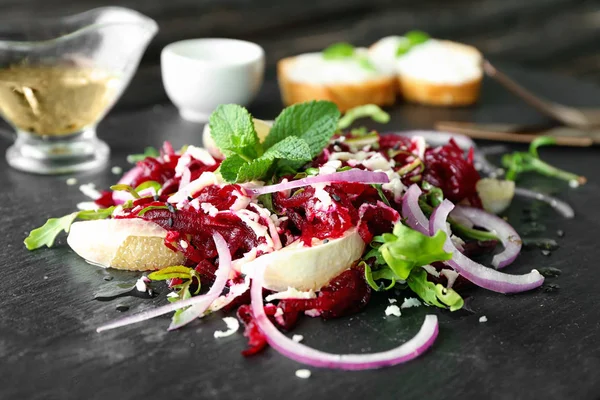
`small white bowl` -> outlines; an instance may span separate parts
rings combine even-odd
[[[257,94],[264,80],[265,57],[263,48],[254,43],[235,39],[207,38],[205,39],[193,39],[170,43],[161,52],[161,67],[163,84],[170,100],[176,105],[183,119],[195,122],[207,122],[210,115],[218,105],[230,103],[247,106]]]

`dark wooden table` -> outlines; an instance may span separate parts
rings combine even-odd
[[[561,247],[546,257],[537,249],[525,251],[507,272],[523,273],[534,267],[555,267],[562,270],[562,276],[547,280],[561,287],[553,292],[540,289],[527,294],[508,296],[477,290],[471,291],[469,305],[474,312],[449,313],[423,307],[403,311],[402,318],[383,318],[388,295],[377,296],[362,314],[328,322],[305,318],[296,330],[305,336],[304,343],[333,352],[370,352],[391,348],[416,333],[426,312],[434,312],[440,317],[440,335],[432,350],[409,364],[377,371],[345,372],[311,368],[312,376],[309,380],[296,379],[294,372],[303,366],[284,358],[271,349],[249,360],[240,355],[246,344],[241,332],[224,339],[214,340],[213,331],[224,328],[220,313],[168,334],[168,316],[102,334],[95,333],[96,326],[124,315],[115,309],[118,304],[128,305],[130,314],[165,303],[165,288],[155,299],[123,298],[108,303],[93,300],[95,293],[122,283],[135,283],[136,274],[102,269],[86,264],[67,247],[62,236],[55,248],[28,252],[21,243],[29,230],[42,224],[48,217],[66,215],[84,198],[77,186],[67,186],[65,176],[49,177],[29,175],[10,169],[2,157],[0,181],[1,239],[0,256],[0,399],[163,399],[192,398],[231,399],[362,398],[443,399],[596,399],[600,393],[600,310],[598,303],[600,245],[597,234],[600,230],[600,149],[548,148],[542,156],[554,164],[588,176],[589,184],[574,190],[556,181],[529,177],[521,184],[555,193],[572,204],[577,214],[574,220],[565,220],[546,207],[518,200],[508,212],[511,222],[522,228],[523,208],[535,207],[541,213],[540,222],[547,228],[538,235],[557,239]],[[183,121],[171,106],[158,106],[135,112],[110,114],[99,128],[100,135],[110,144],[114,155],[105,170],[75,176],[80,184],[93,182],[100,188],[106,187],[118,178],[109,171],[111,166],[127,167],[125,156],[168,139],[176,146],[201,143],[201,126]],[[430,127],[436,119],[455,119],[491,122],[542,121],[541,117],[492,83],[486,81],[481,103],[474,108],[454,110],[436,109],[406,105],[393,108],[390,129]],[[532,88],[556,100],[583,105],[600,105],[600,88],[573,80],[511,68],[507,70]],[[274,118],[281,106],[273,81],[267,82],[251,110],[260,118]],[[566,236],[557,238],[557,229],[565,230]],[[478,321],[483,314],[489,319],[485,324]],[[2,141],[0,148],[3,152],[8,144]]]

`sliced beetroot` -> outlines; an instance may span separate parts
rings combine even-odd
[[[267,345],[266,339],[256,324],[250,305],[243,305],[238,308],[237,313],[238,318],[241,320],[245,327],[243,335],[248,339],[248,348],[242,352],[242,355],[247,356],[251,356],[258,353],[264,349]]]
[[[374,236],[384,234],[382,233],[391,232],[395,223],[399,221],[400,215],[396,210],[379,201],[375,204],[364,204],[359,208],[360,221],[358,227],[359,234],[365,243],[370,243]]]

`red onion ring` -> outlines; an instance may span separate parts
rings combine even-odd
[[[406,223],[412,228],[426,235],[429,235],[429,221],[420,208],[418,201],[422,192],[417,184],[412,184],[404,195],[402,202],[402,214],[405,219],[406,217]]]
[[[446,224],[447,217],[454,207],[450,201],[445,200],[433,211],[430,222],[430,231],[433,232],[440,230],[444,231],[448,236],[444,245],[444,250],[452,254],[452,259],[446,262],[450,266],[471,282],[483,288],[500,293],[514,293],[527,291],[535,288],[541,286],[544,281],[544,277],[535,269],[528,274],[520,275],[512,275],[506,274],[491,268],[486,267],[470,259],[456,249],[451,240]]]
[[[526,198],[539,200],[544,202],[548,204],[564,217],[568,219],[573,219],[575,214],[573,209],[570,205],[563,201],[554,197],[532,190],[519,187],[515,187],[515,194]]]
[[[368,354],[333,354],[317,350],[300,343],[295,342],[280,332],[271,322],[265,314],[262,294],[263,288],[263,279],[264,267],[255,270],[251,287],[251,304],[256,323],[270,345],[281,354],[295,361],[312,366],[349,370],[358,370],[373,369],[396,365],[414,359],[431,347],[435,340],[439,329],[436,315],[427,315],[424,322],[419,331],[413,338],[396,348],[383,352]]]
[[[349,183],[380,184],[389,183],[389,179],[386,173],[382,172],[375,172],[357,169],[350,170],[322,175],[313,176],[297,180],[267,186],[250,188],[248,187],[245,188],[249,195],[257,195],[282,191],[311,185],[321,183],[331,183],[338,182]]]
[[[476,221],[477,225],[497,235],[505,249],[500,253],[495,255],[492,260],[492,265],[498,269],[502,269],[513,262],[519,254],[522,247],[522,241],[520,237],[513,227],[504,220],[497,216],[480,209],[471,207],[457,206],[451,213],[452,216],[457,215],[471,221]]]
[[[172,312],[185,307],[190,307],[180,315],[179,323],[170,325],[169,330],[178,328],[190,322],[203,314],[214,300],[218,298],[225,286],[231,270],[231,257],[227,243],[221,235],[215,232],[213,235],[219,258],[219,267],[216,272],[216,278],[214,283],[208,293],[172,303],[164,306],[115,321],[99,327],[95,330],[98,332],[109,330],[147,320]]]

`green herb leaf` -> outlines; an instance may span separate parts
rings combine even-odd
[[[446,239],[446,234],[439,230],[434,236],[430,237],[423,234],[406,226],[401,223],[397,223],[394,227],[393,234],[388,233],[381,235],[385,242],[378,248],[385,262],[400,279],[406,280],[413,268],[424,265],[433,263],[431,262],[449,260],[452,255],[442,249]]]
[[[401,41],[397,49],[396,53],[396,57],[404,55],[410,51],[414,47],[420,44],[427,42],[431,37],[426,33],[418,30],[414,30],[406,33],[404,36],[407,40]]]
[[[354,54],[355,50],[354,46],[348,43],[344,42],[339,42],[341,43],[336,43],[331,45],[325,49],[322,53],[324,59],[329,60],[334,60],[352,57]]]
[[[176,266],[172,266],[164,268],[158,271],[153,272],[148,275],[148,278],[154,281],[159,281],[171,279],[176,278],[186,279],[190,279],[192,275],[192,271],[195,272],[195,270],[181,265]]]
[[[426,181],[422,181],[422,188],[428,192],[426,196],[428,202],[431,206],[436,207],[440,205],[444,201],[443,191],[438,187],[432,185]]]
[[[53,245],[56,238],[62,231],[68,233],[72,224],[77,217],[78,212],[75,212],[60,218],[50,218],[42,227],[32,230],[29,235],[24,241],[25,245],[28,250],[33,250],[45,246],[50,247]]]
[[[118,184],[110,186],[110,189],[114,191],[125,191],[131,194],[135,199],[139,199],[141,197],[140,196],[135,189],[128,185],[124,184]]]
[[[152,206],[148,206],[139,211],[137,215],[140,217],[144,216],[145,214],[146,213],[152,210],[163,209],[168,209],[168,207],[167,206],[159,205],[161,206],[154,205]]]
[[[218,170],[221,175],[225,181],[230,182],[237,182],[238,173],[241,168],[248,163],[248,162],[239,156],[235,154],[229,156],[224,160],[222,162]]]
[[[370,71],[376,72],[377,70],[376,68],[369,59],[369,58],[365,56],[361,56],[356,58],[359,65],[360,66],[364,69]]]
[[[271,157],[266,156],[252,160],[248,163],[243,164],[239,169],[236,178],[234,182],[245,182],[255,180],[265,176],[274,162],[274,159]]]
[[[296,136],[305,140],[310,150],[311,159],[316,156],[328,145],[331,138],[335,133],[340,115],[338,108],[334,103],[326,101],[311,101],[293,105],[284,109],[276,119],[270,131],[263,144],[265,149],[268,149],[277,143],[289,136]]]
[[[105,219],[111,215],[115,207],[109,207],[109,208],[97,210],[87,210],[75,212],[59,218],[49,218],[44,225],[31,231],[27,238],[23,241],[28,250],[32,250],[40,248],[44,246],[52,247],[57,236],[62,232],[68,233],[73,222],[78,218],[84,220],[88,220]]]
[[[379,123],[388,123],[390,119],[390,115],[378,106],[374,104],[369,104],[356,107],[349,110],[339,119],[338,125],[338,129],[341,130],[345,129],[352,125],[357,119],[368,117]]]
[[[132,164],[142,161],[149,157],[155,158],[156,157],[160,156],[160,152],[155,148],[150,146],[145,148],[144,153],[138,154],[132,154],[127,156],[127,161]]]
[[[154,189],[157,194],[162,187],[162,185],[158,182],[154,181],[150,180],[152,181],[147,181],[142,183],[135,188],[135,191],[139,193],[141,191],[145,189],[152,188]]]
[[[209,120],[211,135],[218,147],[225,156],[236,154],[247,161],[249,161],[262,155],[262,149],[253,122],[252,116],[245,108],[238,105],[230,104],[220,105],[211,115]]]
[[[370,186],[374,187],[377,191],[380,198],[387,206],[391,206],[385,194],[382,189],[382,185],[380,184],[373,184]]]
[[[407,283],[411,290],[416,294],[427,304],[443,308],[449,307],[451,311],[455,311],[463,307],[464,302],[461,296],[451,288],[446,288],[440,284],[435,284],[427,280],[427,272],[421,268],[416,268],[411,273],[407,281]]]
[[[276,211],[273,202],[272,193],[266,193],[258,196],[258,200],[262,205],[264,208],[268,209],[271,213],[276,214]]]
[[[306,141],[295,136],[288,136],[267,149],[263,156],[264,158],[281,159],[293,161],[298,161],[307,162],[313,159],[309,146]]]

